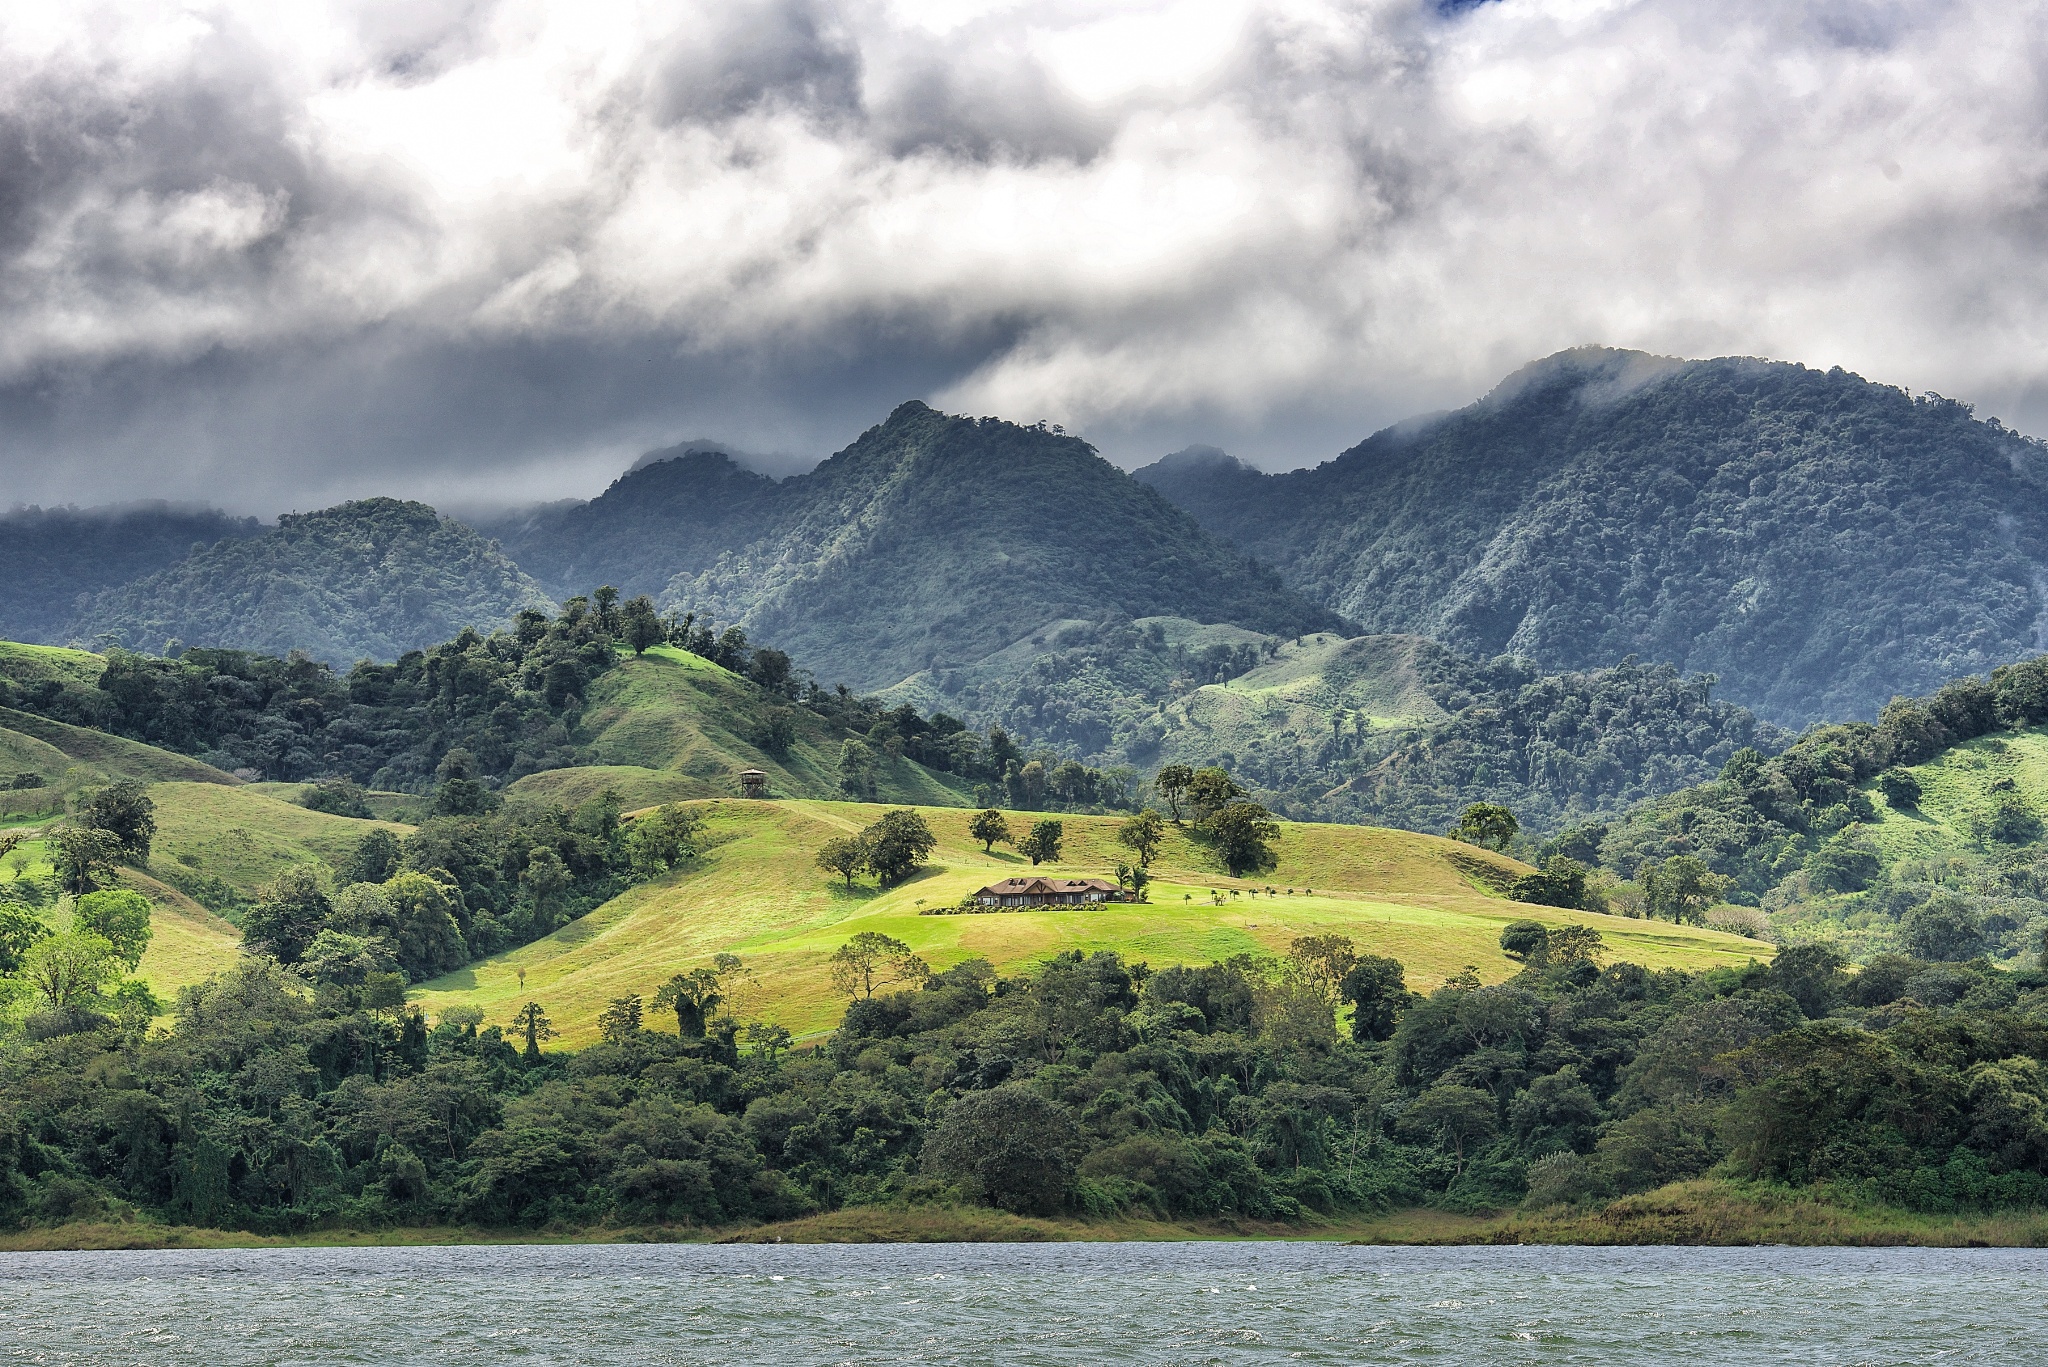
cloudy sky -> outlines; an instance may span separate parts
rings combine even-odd
[[[2048,123],[2044,7],[2029,0],[1350,0],[162,0],[9,0],[0,29],[0,504],[172,496],[266,514],[379,491],[460,506],[594,492],[641,449],[706,436],[803,462],[833,451],[908,396],[958,411],[1063,423],[1127,466],[1201,440],[1276,468],[1318,461],[1398,417],[1470,401],[1527,359],[1592,341],[1682,355],[1766,354],[1965,398],[2029,431],[2048,433]]]

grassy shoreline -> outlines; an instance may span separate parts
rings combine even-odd
[[[1383,1246],[1560,1245],[1595,1246],[2048,1247],[2048,1210],[1936,1215],[1842,1201],[1821,1193],[1747,1186],[1708,1180],[1679,1184],[1591,1209],[1461,1215],[1421,1207],[1377,1215],[1314,1217],[1299,1221],[1034,1218],[981,1207],[852,1208],[779,1223],[746,1227],[622,1226],[512,1230],[449,1226],[317,1230],[285,1236],[130,1222],[81,1223],[0,1233],[0,1252],[632,1243],[843,1243],[1240,1241],[1307,1240]]]

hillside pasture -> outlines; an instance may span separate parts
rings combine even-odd
[[[865,880],[850,889],[812,862],[822,842],[870,824],[886,807],[836,802],[703,802],[704,854],[676,875],[634,889],[551,936],[428,982],[414,996],[432,1013],[471,1004],[502,1025],[529,999],[546,1007],[567,1047],[592,1042],[598,1015],[610,1000],[634,992],[649,1001],[663,980],[728,951],[745,959],[755,979],[733,1005],[741,1019],[767,1018],[806,1036],[831,1029],[845,1005],[830,984],[829,958],[852,934],[875,930],[909,943],[936,970],[979,956],[1012,973],[1064,951],[1112,950],[1159,967],[1253,953],[1280,954],[1300,934],[1347,934],[1361,952],[1392,955],[1408,966],[1410,986],[1426,990],[1470,965],[1488,982],[1516,971],[1497,946],[1500,929],[1512,919],[1595,925],[1606,937],[1613,957],[1662,968],[1744,963],[1769,949],[1739,937],[1693,928],[1526,905],[1488,895],[1468,872],[1477,863],[1517,872],[1514,862],[1432,836],[1352,826],[1283,825],[1277,870],[1254,880],[1220,874],[1210,851],[1176,830],[1157,860],[1151,902],[1071,910],[928,916],[994,879],[1032,870],[1030,863],[1000,846],[990,855],[966,833],[969,812],[923,809],[940,843],[926,869],[902,885],[881,891]],[[1120,817],[1068,816],[1063,860],[1038,871],[1063,876],[1106,876],[1130,854],[1114,841]],[[1019,835],[1038,814],[1009,813]]]

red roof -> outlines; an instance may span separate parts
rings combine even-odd
[[[1115,892],[1121,889],[1115,882],[1101,879],[1076,879],[1030,876],[1008,878],[982,888],[977,895],[988,896],[1047,895],[1096,891]]]

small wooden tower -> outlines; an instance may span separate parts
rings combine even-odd
[[[744,797],[752,799],[765,799],[768,795],[768,775],[759,769],[749,768],[741,771],[739,775]]]

